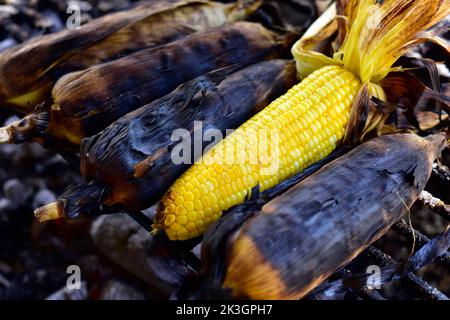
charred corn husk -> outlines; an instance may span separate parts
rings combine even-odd
[[[372,97],[385,101],[386,95],[381,82],[393,70],[401,72],[401,68],[391,68],[395,61],[413,44],[423,41],[420,32],[434,24],[450,12],[449,1],[432,0],[426,1],[389,0],[383,1],[363,0],[359,1],[340,1],[338,10],[347,16],[349,28],[343,42],[332,59],[316,52],[306,51],[312,39],[304,38],[293,47],[293,53],[296,58],[298,74],[303,80],[285,95],[279,98],[208,152],[171,187],[161,201],[154,227],[165,231],[171,240],[186,240],[200,235],[226,210],[242,202],[251,195],[251,190],[257,186],[262,192],[328,155],[343,141],[348,143],[362,139],[368,131],[379,128],[388,116],[373,105]],[[193,206],[189,198],[194,198],[202,206]]]
[[[283,93],[296,82],[295,62],[285,60],[271,60],[253,65],[235,72],[231,67],[212,72],[184,84],[170,94],[126,115],[97,135],[84,140],[81,149],[81,172],[88,183],[69,188],[57,202],[36,210],[36,215],[40,221],[63,217],[74,218],[80,215],[92,215],[104,212],[109,208],[135,211],[144,209],[156,203],[173,182],[200,156],[195,150],[196,137],[207,133],[202,130],[215,129],[224,134],[227,128],[235,128],[255,114],[276,97]],[[172,151],[176,152],[178,146],[186,145],[188,161],[177,164],[172,159]],[[178,129],[187,129],[189,134],[183,143],[172,140],[172,133]],[[202,148],[208,146],[211,142],[205,142]]]
[[[280,196],[269,202],[239,225],[232,219],[241,212],[237,206],[205,235],[202,255],[210,264],[204,266],[206,275],[210,271],[216,279],[222,279],[220,287],[230,291],[234,298],[267,299],[300,299],[384,234],[415,202],[428,181],[434,160],[438,158],[445,143],[445,135],[439,134],[424,138],[414,134],[394,134],[376,138],[357,147],[345,155],[327,165]],[[210,288],[212,281],[204,283],[213,293],[218,288]],[[216,247],[217,242],[221,244],[222,250]],[[233,224],[239,226],[233,230]]]
[[[245,22],[239,22],[232,25],[214,29],[204,33],[198,33],[157,48],[144,50],[117,60],[65,76],[56,83],[52,93],[53,103],[49,110],[38,110],[26,118],[26,122],[29,126],[23,125],[23,120],[2,129],[10,137],[9,141],[18,143],[31,138],[46,145],[51,145],[56,139],[71,144],[77,149],[82,138],[94,135],[122,116],[170,92],[182,83],[202,74],[216,69],[232,65],[241,67],[281,55],[289,46],[291,35],[281,36],[266,29],[260,24]]]
[[[53,83],[62,76],[72,71],[81,70],[98,63],[107,61],[140,49],[158,46],[198,31],[202,31],[244,18],[256,10],[260,4],[259,0],[251,1],[243,0],[233,4],[224,4],[202,0],[181,0],[177,1],[157,1],[140,5],[135,8],[103,17],[74,30],[68,30],[55,34],[36,38],[31,41],[19,46],[11,48],[0,54],[0,104],[9,106],[22,113],[30,113],[37,104],[49,100]]]

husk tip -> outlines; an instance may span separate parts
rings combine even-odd
[[[62,202],[60,201],[56,201],[45,206],[37,208],[34,212],[34,214],[38,221],[42,223],[43,222],[52,220],[56,220],[64,217],[64,206]]]
[[[7,128],[9,127],[1,127],[0,130],[0,144],[5,144],[12,143],[13,138],[9,129]]]

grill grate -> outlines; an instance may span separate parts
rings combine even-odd
[[[450,300],[447,296],[441,292],[436,288],[428,283],[420,277],[414,273],[410,272],[402,279],[410,285],[412,290],[414,290],[425,298],[432,300]],[[375,262],[379,264],[384,264],[388,265],[392,264],[396,262],[392,257],[378,249],[372,246],[363,253]]]
[[[432,300],[450,300],[445,294],[422,278],[415,273],[409,272],[401,278],[402,283],[413,293],[425,299]],[[430,242],[429,238],[419,231],[413,228],[404,221],[400,220],[390,229],[395,233],[403,237],[410,243],[415,242],[415,250],[417,251],[425,245]],[[365,259],[365,263],[369,265],[370,261],[381,266],[387,266],[399,263],[389,255],[373,245],[367,248],[359,257]],[[381,291],[376,289],[370,289],[366,287],[356,289],[346,289],[347,293],[360,299],[369,300],[386,300]],[[436,261],[450,268],[450,255],[447,251],[447,253],[439,257]],[[350,270],[343,268],[333,276],[339,279],[353,275]],[[428,206],[424,202],[424,207],[430,209],[431,214],[437,214],[450,222],[449,216],[443,213],[441,209],[436,210]]]
[[[410,272],[399,279],[406,290],[422,298],[432,300],[450,300],[448,296],[422,278],[414,272]],[[402,219],[392,226],[390,231],[411,243],[415,243],[415,251],[419,250],[431,241],[429,237],[411,226]],[[422,207],[428,209],[429,215],[437,215],[443,218],[445,222],[450,222],[450,206],[439,199],[434,197],[430,192],[424,191],[421,196],[419,201]],[[388,254],[377,248],[376,244],[367,248],[361,255],[352,261],[361,260],[366,267],[372,262],[380,266],[386,266],[398,264],[396,260]],[[447,198],[447,194],[441,194],[440,190],[450,190],[450,171],[448,167],[438,163],[433,166],[432,178],[430,180],[430,189]],[[356,289],[346,289],[348,294],[355,295],[360,299],[371,300],[383,300],[388,299],[383,296],[382,290],[375,289],[363,288]],[[450,269],[450,253],[448,252],[436,259],[436,263],[440,264]],[[333,277],[340,279],[344,277],[348,278],[353,273],[348,269],[340,269]],[[433,188],[434,181],[439,185],[438,189]],[[391,241],[385,234],[384,239]]]

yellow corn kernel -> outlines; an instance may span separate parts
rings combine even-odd
[[[163,198],[157,214],[156,223],[154,227],[165,230],[171,240],[186,240],[203,234],[211,223],[217,220],[224,211],[245,201],[246,195],[258,184],[261,191],[271,188],[330,154],[344,134],[353,99],[361,86],[360,80],[350,72],[339,66],[326,66],[317,70],[291,89],[282,97],[276,100],[214,147],[176,181]],[[193,207],[191,202],[186,202],[187,197],[181,192],[181,186],[195,196]],[[175,215],[182,214],[189,218],[165,219],[175,211]],[[213,156],[218,154],[225,156],[219,159]],[[195,217],[197,221],[192,221],[189,217]],[[235,162],[226,162],[231,158]]]

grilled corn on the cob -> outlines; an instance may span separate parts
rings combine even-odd
[[[436,23],[439,19],[450,13],[450,2],[446,0],[386,0],[382,2],[373,0],[340,1],[341,11],[346,12],[350,27],[347,36],[332,59],[315,52],[302,51],[298,46],[294,46],[293,52],[297,59],[299,75],[306,76],[304,80],[209,151],[176,182],[161,200],[154,227],[165,231],[171,240],[186,240],[200,235],[226,210],[244,201],[256,186],[264,190],[297,173],[312,163],[325,157],[341,143],[344,136],[355,136],[360,139],[369,131],[380,126],[387,116],[374,109],[370,101],[371,96],[385,101],[386,97],[380,82],[393,70],[392,65],[410,46],[423,40],[416,34]],[[261,139],[257,135],[263,130],[268,130],[277,143]],[[267,161],[278,165],[270,170],[263,166]],[[360,119],[364,117],[364,112],[366,117],[362,127]]]

